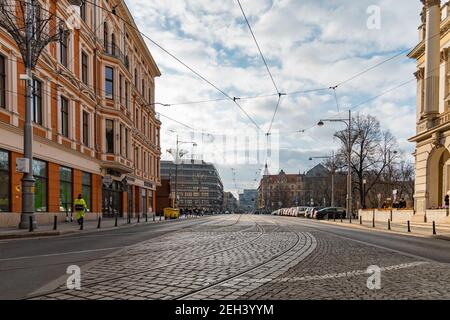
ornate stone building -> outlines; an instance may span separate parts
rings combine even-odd
[[[34,72],[34,102],[32,107],[34,138],[34,173],[36,181],[36,205],[38,223],[51,221],[55,213],[64,219],[63,211],[68,210],[77,194],[84,193],[93,219],[98,213],[108,216],[145,213],[155,206],[155,189],[160,182],[159,167],[161,151],[159,142],[160,122],[156,117],[154,105],[155,91],[155,78],[160,76],[160,72],[127,7],[124,0],[85,2],[80,9],[69,5],[68,1],[42,0],[42,4],[45,9],[67,22],[70,33],[63,41],[51,44],[45,48]],[[16,172],[15,164],[23,149],[23,134],[25,111],[25,87],[19,76],[24,73],[24,66],[17,47],[8,33],[0,28],[0,226],[17,226],[20,218],[21,206],[20,174]]]
[[[417,61],[417,102],[416,135],[409,140],[416,144],[415,158],[416,163],[415,199],[416,219],[421,220],[432,215],[437,219],[446,219],[446,210],[438,210],[445,206],[445,196],[449,193],[450,187],[450,80],[449,56],[450,38],[450,8],[448,2],[441,6],[441,0],[423,0],[422,22],[419,28],[419,44],[407,55]]]

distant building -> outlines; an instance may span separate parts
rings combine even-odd
[[[330,173],[323,165],[319,164],[304,174],[286,174],[283,169],[276,175],[270,175],[267,168],[257,191],[257,209],[274,210],[286,207],[313,205],[330,205],[331,199],[331,184]]]
[[[176,166],[173,161],[161,161],[161,180],[169,180],[171,192],[173,196],[177,190],[178,206],[181,208],[188,208],[192,209],[196,208],[210,210],[218,211],[222,210],[223,200],[223,184],[217,170],[214,165],[203,161],[185,160],[178,165],[177,184],[176,183]]]
[[[229,211],[230,213],[235,212],[238,208],[238,201],[234,195],[230,192],[224,192],[223,205],[223,210],[225,211]]]
[[[172,206],[172,202],[170,196],[171,192],[170,185],[170,180],[168,179],[164,179],[162,180],[161,181],[161,186],[157,186],[156,191],[156,211],[155,211],[157,215],[162,215],[164,211],[164,208],[168,208]]]
[[[239,208],[244,211],[252,211],[256,209],[257,200],[258,194],[258,190],[244,189],[243,193],[239,194]]]

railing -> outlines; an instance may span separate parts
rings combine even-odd
[[[104,51],[105,54],[112,57],[119,59],[129,71],[130,66],[129,59],[128,55],[124,54],[117,45],[117,44],[108,43],[106,44],[104,40],[100,40],[102,44]]]

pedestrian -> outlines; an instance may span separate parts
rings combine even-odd
[[[448,194],[445,196],[445,204],[446,208],[449,208],[450,198]]]
[[[75,199],[74,203],[74,207],[76,214],[76,219],[78,223],[80,225],[80,229],[81,231],[82,227],[84,220],[85,212],[87,208],[87,205],[84,199],[82,194],[79,194],[77,199]]]

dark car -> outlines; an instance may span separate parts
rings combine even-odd
[[[344,219],[346,216],[346,211],[344,208],[338,207],[328,207],[330,208],[325,208],[321,209],[316,212],[315,217],[317,219],[329,219],[327,218],[334,219],[332,218],[340,219]]]
[[[324,208],[325,207],[316,206],[315,207],[311,207],[309,210],[309,218],[315,218],[318,211]]]

